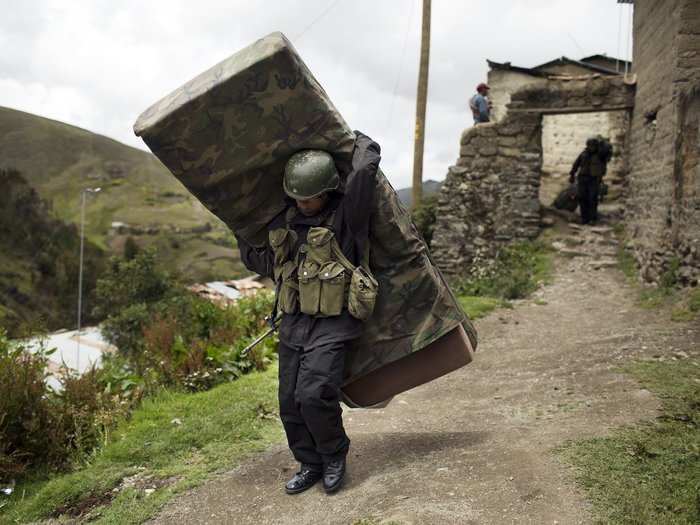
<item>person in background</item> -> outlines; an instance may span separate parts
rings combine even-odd
[[[578,172],[578,188],[577,192],[582,224],[594,224],[599,219],[597,211],[601,181],[606,172],[606,166],[611,156],[612,147],[601,143],[598,137],[590,137],[586,143],[586,147],[579,155],[574,163],[570,172],[570,183],[574,184]]]
[[[490,116],[491,104],[488,98],[489,91],[490,89],[488,85],[484,83],[480,83],[476,88],[477,92],[470,100],[469,102],[475,124],[482,123],[490,121]]]

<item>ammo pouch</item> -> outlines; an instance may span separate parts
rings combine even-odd
[[[296,262],[289,259],[292,253],[297,240],[296,231],[281,228],[269,231],[269,242],[274,254],[274,281],[279,284],[278,301],[278,306],[283,313],[288,314],[292,314],[298,312],[298,291],[297,266]]]
[[[345,267],[339,262],[332,259],[332,246],[337,244],[334,239],[334,234],[330,229],[322,227],[314,227],[309,230],[307,237],[307,243],[301,250],[305,256],[299,271],[299,285],[300,309],[302,313],[327,317],[340,315],[346,300],[346,282],[349,277]]]
[[[307,243],[300,246],[298,254],[293,253],[298,238],[293,230],[283,228],[272,230],[269,234],[270,245],[274,254],[274,277],[279,286],[278,303],[280,309],[283,313],[292,314],[298,311],[305,314],[323,317],[339,316],[346,306],[350,314],[360,320],[366,320],[372,314],[378,291],[378,283],[368,270],[369,253],[365,252],[362,266],[356,267],[345,257],[331,229],[324,227],[311,227],[307,235]]]
[[[363,321],[369,318],[373,312],[378,292],[378,284],[375,278],[362,266],[359,266],[353,271],[349,290],[348,305],[348,309],[351,315],[356,318]]]

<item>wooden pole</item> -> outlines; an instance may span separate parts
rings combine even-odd
[[[423,160],[425,129],[425,122],[427,102],[428,75],[429,67],[430,39],[431,4],[431,0],[423,0],[422,15],[421,49],[417,93],[415,134],[414,149],[413,179],[412,190],[412,207],[415,208],[420,204],[422,197],[422,182]]]

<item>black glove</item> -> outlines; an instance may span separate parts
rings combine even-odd
[[[569,177],[569,183],[572,184],[575,182],[575,176],[572,172]]]

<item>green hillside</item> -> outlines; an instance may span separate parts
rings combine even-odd
[[[0,107],[0,168],[14,168],[22,173],[43,199],[51,202],[56,217],[67,222],[78,223],[80,214],[80,193],[83,188],[101,187],[100,193],[88,197],[86,208],[86,233],[94,243],[114,253],[121,253],[126,238],[132,235],[138,246],[156,246],[159,259],[171,270],[179,270],[187,280],[198,281],[216,278],[231,278],[245,273],[234,245],[235,240],[223,224],[194,199],[155,157],[151,154],[77,127],[12,109]],[[128,225],[118,231],[111,228],[113,221]]]
[[[76,321],[76,313],[80,249],[80,236],[77,228],[52,217],[50,206],[40,198],[18,171],[0,169],[0,184],[3,190],[0,194],[0,326],[6,329],[11,337],[21,336],[39,330],[50,330],[72,326]],[[87,241],[84,248],[83,281],[83,318],[87,324],[95,320],[88,305],[94,305],[94,295],[97,277],[103,270],[107,262],[105,255],[101,249]]]

